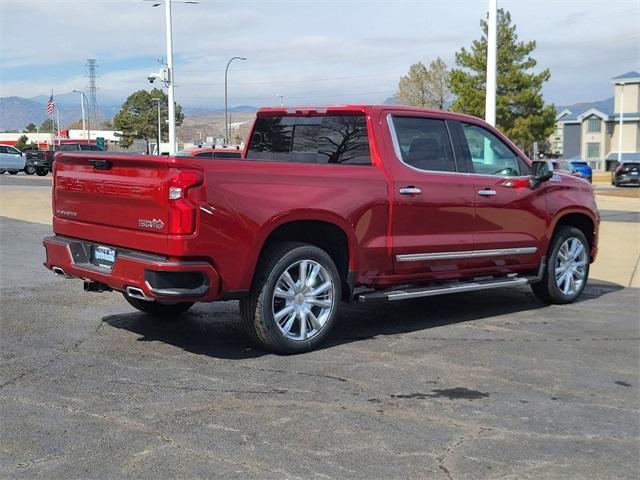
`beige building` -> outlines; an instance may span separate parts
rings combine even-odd
[[[589,162],[594,170],[611,170],[616,166],[620,158],[624,161],[640,161],[640,73],[632,71],[612,79],[614,87],[614,97],[600,102],[578,104],[565,108],[558,114],[555,131],[549,139],[552,153],[568,159],[577,158]],[[622,115],[622,129],[619,123]]]

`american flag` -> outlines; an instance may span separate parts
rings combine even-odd
[[[49,116],[53,115],[55,107],[55,104],[53,98],[53,94],[51,94],[50,98],[47,104],[47,108],[46,109]]]

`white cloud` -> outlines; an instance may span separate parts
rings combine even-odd
[[[200,5],[174,4],[174,43],[176,62],[177,100],[186,105],[220,105],[223,97],[224,67],[229,56],[247,55],[247,62],[234,62],[229,72],[231,103],[276,104],[276,93],[295,103],[382,101],[396,90],[398,80],[411,63],[441,57],[451,66],[455,52],[480,36],[479,21],[487,5],[485,0],[411,1],[384,2],[376,0],[312,1],[200,0]],[[52,87],[61,92],[86,86],[84,59],[95,56],[99,64],[99,98],[122,97],[137,89],[147,88],[146,75],[159,67],[154,59],[165,56],[164,11],[140,0],[0,0],[0,94],[29,96],[48,92]],[[541,68],[552,68],[552,79],[544,90],[549,99],[561,103],[605,97],[611,94],[608,78],[640,66],[638,55],[640,11],[637,1],[609,2],[605,0],[557,1],[550,7],[533,0],[502,0],[499,5],[510,10],[521,40],[537,39],[538,47],[534,54]]]

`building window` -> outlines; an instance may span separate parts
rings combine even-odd
[[[587,150],[587,159],[593,160],[596,159],[600,159],[600,143],[594,142],[589,142],[586,144]]]
[[[613,135],[614,131],[614,128],[615,124],[613,123],[608,123],[606,126],[607,134],[609,135]]]
[[[601,122],[600,118],[594,117],[590,117],[587,121],[587,133],[600,133],[601,131]]]

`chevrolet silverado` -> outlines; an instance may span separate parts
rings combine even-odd
[[[240,299],[240,322],[255,342],[278,353],[295,353],[310,350],[326,338],[335,322],[340,301],[378,302],[530,284],[536,296],[546,302],[561,304],[575,301],[583,291],[597,250],[599,216],[589,182],[554,170],[550,162],[531,162],[508,138],[479,118],[446,112],[389,105],[352,105],[316,108],[264,108],[259,111],[241,159],[219,159],[214,162],[197,158],[61,152],[56,155],[53,184],[53,235],[44,239],[47,268],[64,277],[84,279],[85,291],[119,291],[134,308],[155,315],[179,315],[197,302]]]

